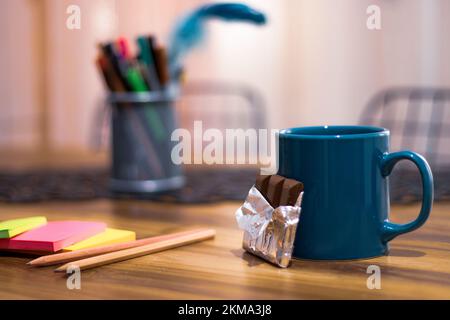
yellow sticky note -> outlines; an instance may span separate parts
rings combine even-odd
[[[101,233],[79,242],[67,247],[62,250],[65,251],[72,251],[90,248],[106,245],[125,242],[130,241],[134,241],[136,238],[135,232],[131,231],[108,228],[103,232]]]
[[[23,218],[18,219],[8,220],[0,222],[0,238],[11,238],[19,234],[45,224],[47,223],[46,217],[40,216],[33,217]]]

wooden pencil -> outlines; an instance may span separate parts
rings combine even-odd
[[[186,231],[151,237],[138,240],[115,244],[107,245],[79,250],[48,255],[40,257],[28,262],[28,265],[36,267],[48,266],[65,263],[107,253],[136,247],[182,236],[191,234],[198,231],[204,230],[206,229],[195,229]]]
[[[130,259],[166,250],[202,241],[213,238],[216,233],[214,229],[205,229],[192,232],[191,234],[181,235],[174,238],[161,241],[141,246],[95,256],[85,259],[70,262],[54,270],[56,272],[65,272],[70,267],[77,267],[83,270]]]

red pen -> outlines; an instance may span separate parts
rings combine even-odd
[[[131,55],[130,52],[128,42],[126,38],[124,37],[120,37],[117,41],[117,46],[118,52],[120,56],[121,57],[125,59],[129,59]]]

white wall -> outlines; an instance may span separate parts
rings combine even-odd
[[[92,136],[92,127],[94,114],[105,97],[106,92],[94,63],[97,52],[97,43],[123,36],[128,37],[132,46],[136,36],[140,34],[156,33],[161,41],[165,41],[173,21],[179,14],[203,1],[194,0],[178,2],[173,6],[160,6],[161,0],[76,0],[45,0],[47,16],[47,45],[49,53],[48,62],[48,90],[51,131],[52,140],[55,147],[88,147]],[[66,15],[65,10],[69,4],[76,4],[80,6],[82,19],[81,30],[69,30],[65,27]]]
[[[372,94],[385,87],[399,85],[429,85],[450,86],[449,76],[450,39],[448,35],[450,17],[449,0],[401,0],[391,1],[361,0],[342,0],[338,1],[324,0],[283,0],[275,2],[261,1],[250,1],[268,12],[270,22],[265,31],[239,27],[217,26],[213,31],[215,56],[219,57],[217,77],[238,81],[244,81],[253,85],[266,95],[270,110],[271,126],[279,128],[300,125],[333,124],[350,124],[357,123],[361,110]],[[381,9],[382,29],[373,31],[366,29],[366,8],[372,4],[379,5]]]
[[[287,103],[291,111],[286,112],[292,116],[286,126],[301,125],[334,124],[355,123],[361,106],[365,103],[369,96],[375,92],[380,85],[380,33],[376,31],[369,31],[366,27],[366,9],[370,1],[354,1],[350,0],[336,1],[300,1],[293,5],[293,1],[287,0],[288,4],[293,6],[290,14],[290,37],[285,46],[294,48],[290,51],[289,61],[292,68],[285,68],[285,75],[288,80],[293,72],[295,80],[290,83],[288,94],[290,98]]]
[[[41,85],[42,81],[41,76],[43,70],[39,62],[42,57],[42,45],[40,37],[35,37],[31,31],[40,29],[41,12],[38,3],[34,1],[4,1],[0,2],[0,37],[2,45],[0,52],[0,145],[15,145],[30,147],[38,143],[36,133],[39,129],[37,125],[41,109],[42,99]]]
[[[275,0],[249,0],[248,3],[267,12],[270,23],[265,27],[212,23],[208,40],[204,47],[187,58],[188,79],[219,79],[247,84],[254,87],[263,94],[267,101],[270,126],[278,128],[299,125],[355,123],[362,108],[372,94],[384,87],[394,85],[429,85],[450,86],[450,40],[447,32],[450,28],[450,1],[444,0]],[[123,35],[131,39],[141,33],[156,32],[161,40],[165,40],[176,16],[206,1],[152,0],[1,0],[0,5],[0,37],[6,45],[0,52],[0,131],[0,145],[36,145],[36,138],[34,134],[41,110],[48,110],[50,144],[55,147],[88,147],[93,113],[105,91],[94,65],[97,41]],[[66,8],[69,4],[79,4],[82,10],[82,30],[70,31],[65,28]],[[369,4],[378,4],[382,10],[382,31],[369,31],[366,27],[366,9]],[[45,21],[40,12],[42,5],[45,12]],[[28,124],[23,121],[29,114],[31,118]],[[45,28],[45,38],[40,32]]]

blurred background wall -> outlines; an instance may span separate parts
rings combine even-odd
[[[269,24],[261,29],[253,26],[212,23],[207,43],[189,57],[186,66],[188,80],[221,80],[249,85],[262,94],[266,102],[270,128],[279,128],[297,125],[322,124],[355,124],[361,111],[371,96],[382,88],[394,85],[420,85],[450,87],[450,42],[448,36],[450,25],[450,1],[444,0],[276,0],[252,0],[245,2],[268,13]],[[137,34],[156,33],[161,40],[165,41],[176,18],[192,8],[208,1],[192,0],[0,0],[0,36],[3,45],[0,51],[0,146],[20,148],[89,148],[94,113],[104,97],[105,92],[94,64],[97,42],[123,35],[133,40]],[[381,7],[382,30],[369,31],[366,26],[366,8],[373,3]],[[81,7],[81,30],[66,29],[67,8],[71,3]]]

